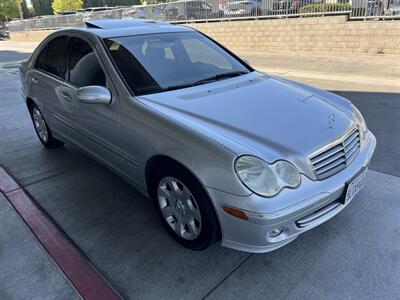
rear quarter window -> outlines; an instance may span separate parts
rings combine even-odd
[[[47,48],[47,44],[41,51],[39,54],[37,60],[36,58],[35,68],[43,70],[45,70],[46,66],[46,62]]]

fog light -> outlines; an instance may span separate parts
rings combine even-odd
[[[279,229],[274,229],[268,233],[271,238],[277,237],[278,236],[283,232],[283,228]]]

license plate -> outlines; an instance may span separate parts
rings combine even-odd
[[[368,169],[366,167],[362,172],[349,182],[347,185],[346,193],[344,199],[344,203],[346,203],[352,200],[355,196],[363,187],[365,182],[366,174]]]

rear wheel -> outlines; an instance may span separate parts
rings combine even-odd
[[[32,109],[30,110],[33,123],[36,132],[39,139],[44,146],[48,148],[52,148],[59,147],[63,145],[63,142],[60,141],[54,138],[51,131],[48,126],[44,118],[42,113],[36,105],[33,105]]]
[[[218,239],[220,230],[218,221],[213,207],[206,193],[201,185],[192,174],[182,167],[172,164],[167,165],[155,175],[151,189],[151,195],[154,201],[160,217],[167,230],[172,236],[176,240],[184,246],[194,250],[201,250],[207,248],[210,244]]]

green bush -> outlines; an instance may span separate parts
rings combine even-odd
[[[318,13],[323,12],[321,13],[330,12],[351,11],[351,5],[347,3],[321,3],[319,4],[308,4],[300,8],[300,13],[304,14],[311,13]]]

